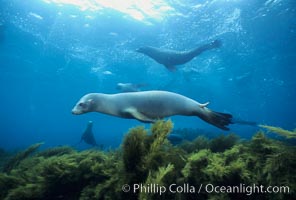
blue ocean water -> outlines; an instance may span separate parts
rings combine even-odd
[[[0,0],[0,82],[1,94],[0,103],[1,107],[0,118],[0,147],[7,149],[23,148],[40,141],[46,142],[43,146],[72,145],[78,142],[89,120],[94,122],[93,131],[98,143],[107,147],[118,147],[128,129],[137,125],[150,126],[134,120],[123,119],[96,113],[92,113],[76,116],[71,114],[71,110],[80,97],[89,92],[117,93],[116,83],[146,83],[142,90],[166,90],[182,94],[203,103],[210,100],[209,108],[217,111],[231,113],[235,118],[291,129],[296,128],[296,92],[295,67],[296,49],[296,2],[292,0],[197,0],[182,1],[178,0],[136,1],[110,1],[14,0]],[[187,50],[216,39],[222,40],[222,47],[206,52],[187,63],[178,67],[177,72],[170,72],[163,66],[146,56],[135,52],[137,48],[148,45],[166,49]],[[218,133],[227,134],[195,117],[173,116],[174,128],[197,128]],[[253,126],[231,125],[231,131],[246,138],[251,137],[258,128]]]

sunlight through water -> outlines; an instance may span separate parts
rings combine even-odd
[[[94,11],[109,9],[115,10],[124,14],[126,14],[135,19],[141,21],[145,21],[146,18],[151,18],[155,20],[160,20],[164,19],[165,15],[174,10],[172,7],[163,0],[144,0],[140,1],[136,0],[123,0],[125,1],[119,0],[43,0],[44,2],[49,3],[53,3],[61,6],[64,5],[70,5],[78,7],[80,10],[85,11],[87,10]]]

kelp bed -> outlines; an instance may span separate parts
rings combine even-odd
[[[263,131],[256,133],[250,141],[241,141],[233,134],[218,137],[211,140],[201,136],[190,142],[185,142],[175,147],[166,139],[173,126],[171,121],[159,121],[151,126],[150,130],[146,130],[142,127],[132,128],[126,135],[121,146],[118,150],[103,151],[94,149],[79,152],[69,147],[57,147],[37,152],[36,150],[42,144],[35,144],[11,158],[6,162],[1,161],[0,186],[0,199],[8,200],[17,199],[40,199],[44,200],[63,199],[71,200],[116,199],[226,199],[296,199],[295,191],[296,187],[296,147],[279,141],[267,138]],[[204,190],[192,193],[188,192],[166,192],[162,194],[155,192],[142,192],[136,191],[122,192],[123,186],[127,184],[131,186],[136,183],[148,186],[154,185],[168,187],[172,184],[181,185],[188,184],[196,187],[209,184],[217,186],[259,185],[268,186],[289,186],[289,193],[257,193],[249,195],[242,193],[208,193]],[[1,152],[2,159],[5,153]]]

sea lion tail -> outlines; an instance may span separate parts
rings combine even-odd
[[[198,115],[200,118],[209,123],[223,130],[229,130],[228,125],[233,123],[232,120],[232,115],[227,113],[222,113],[213,111],[207,108],[205,108],[206,110],[206,112],[204,112],[200,115]]]
[[[222,44],[221,40],[220,40],[217,39],[209,43],[203,45],[197,48],[192,51],[191,52],[191,56],[195,57],[199,55],[205,51],[211,50],[212,49],[219,48],[223,45]]]
[[[233,118],[232,123],[243,125],[256,126],[258,126],[258,123],[256,122],[250,121],[246,121],[238,119],[234,119]]]

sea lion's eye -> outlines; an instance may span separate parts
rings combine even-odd
[[[83,107],[85,107],[85,104],[83,103],[79,103],[78,106]]]

